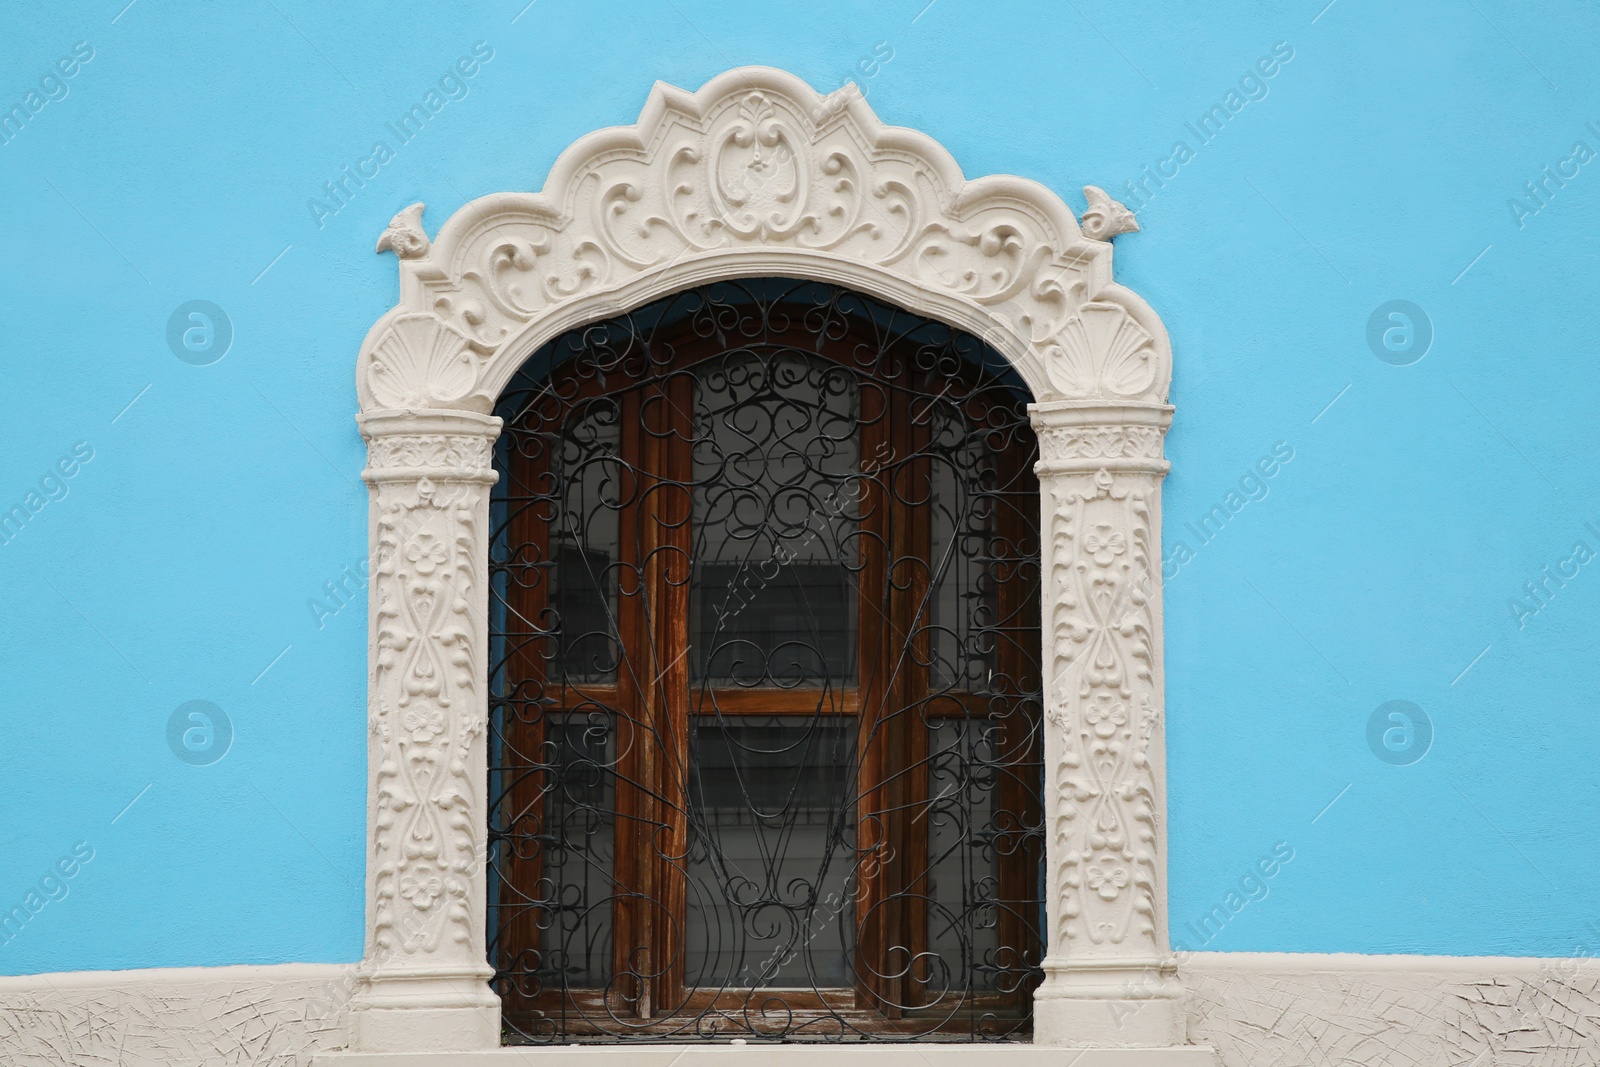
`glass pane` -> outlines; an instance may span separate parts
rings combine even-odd
[[[989,719],[953,719],[935,722],[931,730],[929,774],[930,891],[928,945],[937,963],[927,985],[931,999],[966,988],[977,992],[997,989],[998,923],[1002,897],[993,829],[998,802],[996,791],[999,781],[998,723]]]
[[[989,565],[990,502],[983,490],[987,455],[980,440],[953,409],[940,404],[933,409],[931,441],[927,450],[932,462],[929,512],[931,557],[929,564],[932,579],[929,682],[931,691],[956,690],[976,693],[986,687],[994,654],[993,627],[992,592],[994,584]]]
[[[849,572],[834,561],[796,561],[781,567],[772,564],[752,570],[739,563],[701,562],[696,569],[696,605],[693,645],[700,653],[696,680],[747,686],[818,684],[830,680],[843,685],[854,682],[856,591]]]
[[[691,745],[686,982],[697,988],[838,988],[851,986],[855,928],[853,902],[856,718],[830,717],[696,716]]]
[[[551,651],[554,682],[600,682],[614,679],[619,657],[616,626],[618,515],[623,489],[618,403],[607,399],[589,403],[569,420],[553,462],[557,497],[551,508],[557,519],[550,526],[550,604],[558,631]]]
[[[857,549],[852,539],[858,511],[857,387],[854,373],[829,361],[790,351],[758,354],[740,350],[698,366],[694,454],[694,572],[692,578],[692,678],[747,686],[852,685],[856,677]]]
[[[611,971],[613,918],[612,866],[615,854],[614,726],[611,715],[598,712],[590,715],[552,715],[547,721],[543,756],[550,761],[546,765],[544,885],[559,887],[559,899],[542,920],[540,975],[548,989],[604,987]]]

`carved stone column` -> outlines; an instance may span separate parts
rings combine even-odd
[[[369,815],[371,846],[367,870],[368,935],[360,988],[352,1000],[352,1045],[359,1051],[439,1051],[493,1048],[499,1044],[499,1001],[489,988],[485,946],[487,579],[488,494],[497,477],[490,458],[501,420],[464,411],[371,411],[359,419],[370,452],[364,477],[371,487],[370,641],[375,652],[369,673]]]
[[[1158,1047],[1184,1044],[1184,1004],[1167,936],[1160,515],[1160,483],[1168,468],[1161,449],[1172,408],[1148,403],[1066,401],[1037,404],[1030,409],[1040,443],[1044,705],[1047,954],[1035,1004],[1036,1044]]]

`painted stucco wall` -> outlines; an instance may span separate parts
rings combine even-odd
[[[0,111],[23,110],[0,137],[6,244],[0,314],[0,510],[24,509],[0,539],[0,909],[30,916],[0,938],[0,972],[358,959],[361,951],[364,817],[366,499],[352,375],[359,340],[395,297],[395,264],[371,246],[395,210],[425,199],[429,230],[475,195],[539,187],[557,152],[588,130],[634,120],[653,79],[690,87],[742,63],[784,67],[828,90],[853,77],[884,120],[920,128],[946,144],[969,175],[1011,172],[1040,180],[1081,209],[1081,185],[1098,183],[1136,209],[1144,232],[1117,239],[1118,276],[1165,317],[1177,359],[1165,517],[1172,936],[1187,949],[1521,955],[1591,954],[1600,942],[1597,750],[1600,746],[1600,491],[1593,297],[1600,287],[1600,78],[1592,61],[1600,14],[1581,2],[1235,3],[1218,12],[1160,3],[743,4],[503,0],[470,12],[433,6],[110,2],[9,12],[0,42]],[[394,128],[415,103],[435,107],[417,132]]]

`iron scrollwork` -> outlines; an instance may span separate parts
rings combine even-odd
[[[1026,415],[1027,391],[1001,357],[971,336],[836,286],[772,278],[706,285],[560,336],[533,355],[502,399],[491,539],[489,950],[510,1043],[670,1040],[996,1040],[1027,1035],[1044,936],[1037,444]]]

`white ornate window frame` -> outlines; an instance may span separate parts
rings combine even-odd
[[[369,835],[366,945],[362,984],[352,1002],[351,1058],[392,1063],[394,1053],[476,1052],[475,1060],[500,1046],[499,1001],[489,988],[485,949],[487,530],[497,396],[529,354],[561,332],[707,281],[775,274],[843,284],[980,336],[1008,358],[1034,394],[1042,506],[1048,941],[1033,1044],[1150,1050],[1115,1062],[1209,1062],[1209,1051],[1185,1046],[1183,993],[1167,940],[1160,517],[1171,344],[1157,315],[1112,276],[1112,236],[1136,227],[1127,211],[1092,186],[1082,221],[1045,186],[1009,175],[965,181],[950,154],[923,133],[882,125],[852,86],[824,98],[794,76],[768,68],[739,68],[691,93],[658,83],[635,126],[602,130],[580,139],[556,160],[542,193],[493,194],[461,207],[429,242],[417,204],[396,216],[377,245],[399,257],[400,301],[369,332],[358,359],[359,422],[370,451]]]

